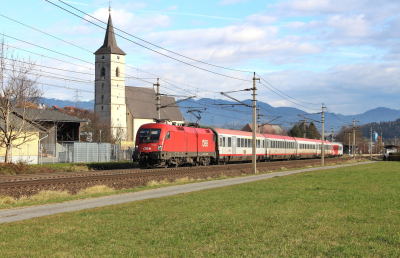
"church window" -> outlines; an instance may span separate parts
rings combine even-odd
[[[117,66],[116,71],[116,77],[119,77],[120,75],[119,68]]]
[[[104,83],[102,83],[102,88],[104,88]]]
[[[104,95],[102,95],[102,101],[101,99],[102,103],[104,99]]]
[[[105,69],[103,66],[101,69],[101,79],[104,79],[105,77]]]
[[[105,55],[103,55],[102,54],[101,59],[105,59]]]
[[[102,111],[104,109],[103,105],[102,107],[101,105]]]
[[[120,56],[117,56],[117,59],[120,59]]]

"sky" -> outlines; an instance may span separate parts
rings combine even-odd
[[[348,115],[363,113],[377,107],[399,109],[400,83],[400,2],[396,0],[285,0],[280,1],[246,0],[161,1],[157,0],[138,1],[130,0],[111,0],[111,11],[114,27],[124,32],[115,32],[125,37],[116,36],[118,45],[127,55],[126,86],[152,87],[158,77],[166,80],[161,82],[161,93],[182,98],[190,96],[225,99],[219,92],[239,91],[228,95],[240,100],[252,98],[251,92],[238,90],[251,88],[253,73],[262,80],[257,85],[257,99],[276,107],[295,107],[310,113],[321,112],[322,102],[333,112]],[[85,101],[94,99],[94,53],[103,43],[106,25],[87,16],[87,14],[107,23],[109,2],[101,0],[85,0],[63,1],[68,5],[56,0],[50,0],[66,10],[60,8],[44,0],[0,0],[0,27],[11,52],[19,58],[29,58],[37,63],[36,72],[42,76],[38,80],[45,93],[45,97],[67,100],[79,99]],[[70,13],[66,9],[101,26],[96,26]],[[132,36],[140,38],[155,45],[150,45]],[[71,6],[85,13],[81,13]]]

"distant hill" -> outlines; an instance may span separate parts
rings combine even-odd
[[[200,111],[201,119],[199,123],[203,125],[209,125],[221,127],[226,127],[240,129],[245,125],[252,122],[252,108],[247,107],[237,102],[218,99],[217,100],[206,98],[195,100],[189,100],[178,103],[182,113],[187,121],[196,122],[197,119],[194,114],[198,115],[198,112],[186,113],[189,110],[195,110]],[[379,107],[357,115],[351,115],[347,116],[339,114],[332,114],[327,111],[325,114],[325,130],[329,132],[334,125],[334,131],[338,131],[340,126],[352,124],[353,118],[362,125],[365,124],[391,121],[395,121],[400,118],[400,110]],[[274,120],[278,115],[282,117],[272,122],[274,124],[281,124],[283,128],[287,129],[293,126],[292,122],[296,122],[303,119],[299,115],[306,115],[307,113],[299,109],[290,107],[281,107],[275,108],[266,103],[259,101],[258,104],[261,109],[261,122]],[[75,106],[75,102],[66,100],[50,99],[45,99],[44,103],[49,107],[56,105],[59,107],[70,106]],[[94,100],[79,102],[79,107],[85,109],[89,109],[93,110],[94,106]],[[321,114],[317,114],[321,110],[316,110],[314,114],[307,115],[311,120],[321,121]],[[249,99],[242,102],[250,106],[252,105],[252,100]],[[316,127],[321,128],[320,124],[315,122]]]
[[[390,140],[394,140],[395,136],[397,139],[397,143],[399,142],[400,132],[400,118],[394,121],[385,122],[371,123],[370,123],[362,125],[359,127],[363,133],[366,138],[370,138],[370,130],[372,126],[372,132],[377,132],[380,137],[381,133],[381,131],[384,138],[384,141]]]
[[[60,108],[67,106],[71,106],[75,107],[75,103],[76,104],[74,101],[66,100],[62,100],[49,98],[45,98],[44,101],[47,107],[51,107],[54,105],[58,106]],[[80,108],[84,109],[88,109],[93,110],[94,108],[94,100],[90,100],[92,101],[82,101],[78,103]]]

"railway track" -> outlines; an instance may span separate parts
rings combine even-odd
[[[147,185],[147,183],[153,180],[157,181],[166,180],[171,182],[177,179],[186,177],[196,179],[218,178],[222,176],[235,176],[251,174],[251,163],[236,163],[223,166],[191,167],[187,167],[151,169],[135,169],[113,170],[89,172],[56,173],[48,174],[22,175],[4,176],[0,176],[0,196],[11,196],[18,199],[22,196],[32,196],[43,190],[56,190],[67,191],[74,194],[86,188],[98,185],[104,185],[116,189],[134,188]],[[296,161],[282,161],[261,163],[257,163],[257,170],[261,173],[279,170],[283,168],[290,169],[319,165],[321,160],[298,160]],[[353,158],[333,158],[325,161],[328,163],[343,163]]]

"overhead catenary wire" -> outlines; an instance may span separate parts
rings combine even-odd
[[[247,81],[244,79],[238,78],[236,77],[223,74],[206,69],[189,63],[178,59],[167,55],[155,50],[145,46],[139,43],[127,38],[126,37],[116,33],[113,34],[116,35],[122,38],[140,46],[156,53],[179,62],[198,69],[211,73],[228,78],[243,81]],[[106,30],[107,29],[103,27],[76,14],[48,0],[45,0],[51,4],[56,6],[86,21],[102,29]],[[248,82],[252,82],[249,79]]]
[[[16,20],[0,14],[0,16],[1,16],[8,19],[25,26],[29,28],[39,32],[56,39],[86,51],[90,53],[92,53],[92,51],[88,50],[77,45],[57,37],[33,27],[25,24]],[[40,55],[42,59],[44,57],[59,61],[66,63],[69,63],[63,60],[61,60],[43,55],[41,54],[30,51],[25,50],[12,46],[8,46],[19,50],[38,55]],[[205,92],[211,92],[206,90],[205,90],[186,84],[169,79],[165,78],[162,78],[162,80],[167,80],[193,88],[202,90],[198,93]],[[135,69],[142,72],[149,73],[140,69],[133,67],[129,65],[125,64],[125,66]],[[89,69],[93,69],[79,65],[75,64],[73,65],[75,65]],[[155,75],[153,75],[158,77],[159,78],[163,76]],[[178,88],[175,84],[170,84],[172,85]],[[130,75],[129,77],[126,78],[135,77]],[[55,69],[57,68],[53,68],[51,69]],[[70,63],[71,64],[73,64],[74,63]]]
[[[152,43],[148,41],[142,39],[127,32],[122,30],[115,27],[112,27],[115,29],[121,32],[137,39],[150,45],[171,53],[188,59],[197,62],[211,66],[219,68],[233,71],[244,72],[251,72],[249,71],[248,71],[236,69],[220,66],[209,63],[186,56],[170,50]],[[108,24],[107,23],[102,21],[87,13],[86,13],[79,9],[70,5],[65,2],[61,0],[59,0],[59,1],[68,6],[83,14],[92,18],[104,24]]]
[[[91,53],[92,52],[88,50],[77,45],[64,40],[54,36],[50,34],[35,28],[31,26],[25,24],[16,20],[6,16],[2,14],[0,14],[0,16],[4,17],[5,18],[10,20],[27,27],[34,30],[42,33],[56,39],[81,49],[83,50]]]

